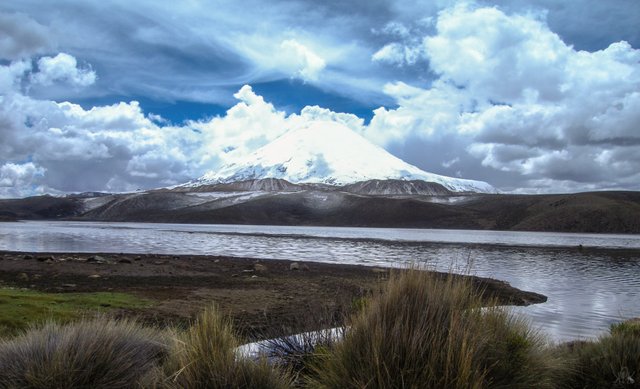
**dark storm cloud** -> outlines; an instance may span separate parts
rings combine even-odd
[[[25,14],[19,13],[8,13],[0,12],[0,59],[10,60],[24,58],[43,51],[49,48],[52,44],[49,32],[46,27],[35,21]]]

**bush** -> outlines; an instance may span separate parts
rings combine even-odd
[[[144,380],[165,354],[166,348],[159,332],[142,327],[132,321],[118,321],[102,317],[65,325],[49,323],[40,328],[34,328],[13,339],[0,341],[0,388],[131,388]]]
[[[493,305],[481,299],[482,291],[474,288],[469,282],[450,275],[445,279],[439,279],[431,274],[417,270],[393,274],[384,293],[374,298],[363,312],[352,319],[350,329],[346,332],[344,340],[327,353],[315,370],[315,377],[310,379],[310,385],[325,388],[403,388],[407,387],[436,388],[525,387],[552,387],[553,377],[549,374],[555,369],[549,369],[552,360],[543,355],[544,343],[525,323],[514,318],[505,311],[495,307],[483,309],[483,305]]]
[[[306,377],[313,373],[313,367],[317,363],[319,358],[339,343],[343,336],[345,330],[343,326],[338,328],[328,329],[310,332],[305,332],[294,335],[268,339],[259,343],[258,353],[262,354],[268,359],[271,364],[284,368],[290,372],[295,384],[301,384],[305,381]]]
[[[568,352],[569,356],[575,363],[574,373],[568,385],[575,388],[640,388],[640,321],[628,321],[618,324],[612,325],[610,333],[594,342],[584,342],[578,345]]]
[[[239,345],[229,320],[222,317],[214,307],[210,307],[203,312],[189,329],[182,333],[175,333],[173,339],[170,353],[163,367],[163,373],[157,382],[157,386],[181,388],[288,388],[291,381],[287,374],[269,365],[265,359],[256,361],[245,358],[237,354],[236,349]]]
[[[569,364],[562,358],[562,354],[549,346],[548,342],[544,336],[531,328],[530,324],[521,317],[512,315],[505,308],[493,308],[486,311],[481,318],[481,329],[485,337],[479,361],[486,368],[485,386],[492,388],[557,388],[569,371]]]

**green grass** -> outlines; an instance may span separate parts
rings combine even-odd
[[[50,321],[61,322],[68,322],[81,317],[88,312],[104,312],[111,309],[124,308],[138,308],[149,306],[150,302],[126,293],[96,292],[92,293],[45,293],[31,290],[7,288],[0,288],[0,338],[16,334],[34,324]]]

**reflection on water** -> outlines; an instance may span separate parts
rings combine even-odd
[[[548,303],[514,309],[531,317],[532,323],[559,340],[589,337],[601,333],[612,323],[625,318],[640,316],[640,235],[559,234],[481,231],[381,229],[308,227],[182,225],[166,224],[50,222],[22,222],[18,223],[0,223],[0,249],[20,251],[81,252],[118,252],[222,255],[392,266],[405,266],[411,263],[421,263],[437,270],[463,272],[469,269],[472,274],[506,280],[516,287],[544,294],[549,298]]]

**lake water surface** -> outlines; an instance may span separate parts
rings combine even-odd
[[[556,340],[570,340],[596,336],[604,332],[610,324],[628,318],[640,316],[640,235],[542,233],[489,231],[367,228],[212,225],[38,221],[32,222],[0,223],[0,249],[16,251],[69,252],[108,252],[221,255],[270,259],[284,259],[369,265],[402,266],[418,263],[440,271],[452,270],[508,281],[515,287],[548,295],[548,303],[513,309],[528,316],[533,324]]]

